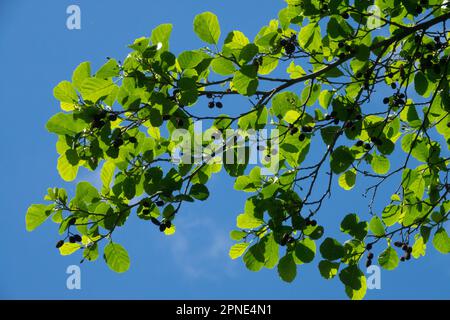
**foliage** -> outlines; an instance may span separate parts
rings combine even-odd
[[[366,290],[366,279],[361,269],[362,259],[368,255],[365,265],[370,265],[375,245],[379,249],[378,264],[388,270],[398,267],[400,262],[424,256],[429,242],[441,253],[450,253],[450,241],[446,228],[450,210],[448,172],[450,139],[449,48],[445,24],[450,16],[449,7],[441,0],[354,0],[286,0],[287,6],[251,40],[238,30],[223,34],[217,16],[209,12],[198,15],[194,21],[194,31],[207,45],[197,50],[186,50],[177,56],[168,50],[172,25],[162,25],[154,29],[150,36],[137,39],[128,47],[132,50],[123,63],[111,58],[94,74],[89,62],[83,62],[74,71],[71,81],[63,81],[54,88],[54,95],[63,110],[48,121],[47,130],[57,135],[58,171],[64,181],[75,181],[79,169],[100,170],[103,185],[100,191],[87,182],[79,182],[71,200],[63,188],[51,188],[45,198],[50,204],[32,204],[26,215],[26,229],[31,232],[49,218],[59,225],[59,233],[67,236],[56,244],[63,256],[82,249],[83,260],[96,261],[102,240],[107,240],[103,257],[112,270],[124,273],[130,266],[129,254],[121,245],[112,241],[113,231],[125,225],[131,213],[168,235],[175,233],[174,220],[185,202],[206,201],[209,195],[207,183],[211,176],[223,169],[236,180],[235,189],[250,194],[243,213],[237,216],[237,229],[229,234],[236,243],[230,250],[230,258],[242,258],[247,268],[253,271],[276,267],[281,280],[292,282],[302,264],[311,263],[319,250],[322,259],[318,264],[320,273],[325,279],[338,278],[344,284],[347,295],[353,299],[362,299]],[[194,163],[171,161],[177,148],[176,129],[185,129],[195,142],[199,135],[193,129],[196,119],[210,124],[210,131],[223,133],[228,129],[279,129],[278,148],[272,146],[273,136],[266,138],[266,146],[259,148],[264,160],[257,167],[245,162],[221,163],[216,159],[227,150],[249,149],[249,141],[239,147],[236,138],[222,140],[209,155]],[[320,209],[336,187],[351,191],[356,185],[367,185],[366,194],[371,197],[368,222],[355,213],[344,214],[339,229],[345,242],[329,237],[320,222]],[[206,107],[220,109],[231,95],[253,103],[248,109],[210,116],[203,116]],[[388,203],[377,203],[377,190],[388,184],[396,187]],[[272,166],[272,158],[277,159],[276,168],[272,175],[263,174],[262,170]],[[384,207],[380,210],[374,210],[373,203]],[[370,5],[377,5],[378,12],[371,11]]]

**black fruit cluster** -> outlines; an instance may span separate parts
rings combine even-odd
[[[395,246],[402,249],[404,251],[404,255],[399,259],[403,262],[411,259],[412,247],[408,245],[408,244],[404,242],[397,241],[394,243],[394,247]]]
[[[212,99],[208,102],[208,108],[212,109],[213,108],[215,107],[220,109],[223,108],[223,103],[219,101],[215,101],[216,98],[217,97],[210,93],[209,93],[206,95],[208,99]]]
[[[285,51],[286,55],[291,56],[295,53],[298,43],[296,34],[292,34],[291,37],[287,38],[287,37],[280,40],[280,45]]]

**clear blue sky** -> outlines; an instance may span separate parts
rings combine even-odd
[[[233,181],[222,174],[214,177],[209,185],[212,192],[211,198],[205,203],[187,206],[178,219],[176,236],[164,237],[147,223],[132,218],[125,229],[118,230],[115,239],[127,248],[133,261],[128,273],[118,275],[109,270],[102,260],[82,265],[82,290],[66,290],[66,267],[79,262],[80,255],[61,257],[54,246],[58,238],[56,225],[48,222],[31,234],[25,231],[24,218],[27,207],[32,203],[39,203],[48,186],[64,186],[73,192],[73,184],[64,184],[56,172],[55,136],[47,133],[44,126],[48,118],[58,111],[58,104],[52,96],[52,89],[59,81],[70,78],[72,70],[82,61],[90,60],[95,68],[105,62],[106,55],[122,60],[128,52],[126,45],[141,36],[147,36],[157,24],[170,22],[175,25],[170,48],[177,53],[186,49],[194,49],[202,45],[192,31],[192,20],[195,15],[204,11],[214,11],[220,19],[223,34],[237,28],[251,37],[285,5],[282,0],[215,0],[203,1],[193,0],[65,1],[1,0],[0,5],[0,58],[2,75],[0,79],[0,101],[3,119],[0,129],[2,144],[0,163],[2,170],[0,181],[0,256],[0,298],[117,299],[192,299],[196,298],[281,299],[324,299],[345,298],[343,288],[338,280],[327,281],[322,279],[317,270],[318,258],[310,265],[299,267],[297,279],[290,285],[279,280],[276,270],[265,270],[258,273],[247,271],[241,260],[231,261],[228,257],[228,249],[231,244],[227,234],[235,225],[235,217],[243,209],[245,195],[232,190]],[[402,298],[450,298],[450,280],[449,257],[440,255],[430,246],[427,256],[419,261],[403,264],[393,272],[383,271],[382,276],[382,290],[368,291],[367,298],[379,299]],[[336,224],[347,212],[365,213],[368,207],[361,195],[364,185],[351,193],[337,191],[323,209],[320,220],[331,233],[336,232]],[[82,12],[82,30],[66,30],[66,7],[71,4],[80,5]],[[78,180],[98,181],[97,175],[82,170]]]

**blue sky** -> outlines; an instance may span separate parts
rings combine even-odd
[[[310,265],[299,267],[297,279],[290,285],[279,280],[276,270],[265,270],[258,273],[247,271],[241,260],[231,261],[228,257],[228,248],[232,244],[227,233],[234,228],[236,215],[243,210],[246,195],[232,190],[233,180],[222,174],[215,176],[209,184],[212,194],[208,202],[187,206],[177,220],[177,233],[171,237],[165,237],[148,224],[133,218],[115,236],[115,240],[127,248],[132,260],[131,270],[124,274],[115,274],[101,261],[82,264],[82,290],[66,290],[66,267],[79,262],[80,255],[61,257],[54,246],[58,238],[56,225],[48,222],[32,233],[25,232],[24,218],[27,207],[32,203],[40,203],[47,187],[62,186],[73,192],[73,184],[64,183],[59,177],[56,170],[55,136],[47,133],[44,126],[49,117],[58,111],[58,104],[52,96],[52,89],[61,80],[70,79],[72,71],[80,62],[90,60],[95,68],[103,64],[107,56],[123,59],[128,51],[126,45],[141,36],[148,36],[153,28],[159,24],[171,22],[175,24],[170,47],[176,53],[188,49],[195,49],[202,45],[192,30],[192,21],[195,15],[204,11],[212,11],[218,15],[222,28],[222,36],[234,29],[239,29],[251,37],[285,5],[281,0],[258,0],[200,1],[196,0],[154,1],[135,0],[124,1],[41,1],[5,0],[0,2],[0,56],[2,75],[0,79],[0,102],[3,112],[3,120],[0,129],[3,144],[0,159],[0,166],[3,170],[0,182],[0,235],[0,298],[15,299],[25,298],[92,299],[196,299],[228,298],[247,299],[325,299],[346,298],[342,286],[337,280],[327,281],[321,278],[317,270],[318,258]],[[440,255],[430,246],[427,256],[418,261],[402,265],[393,272],[382,272],[382,290],[370,290],[366,297],[370,299],[412,298],[450,298],[450,281],[449,257]],[[365,186],[360,186],[350,194],[337,189],[332,200],[323,207],[320,219],[331,232],[336,232],[336,224],[347,212],[367,213],[367,202],[360,196]],[[82,29],[70,31],[66,27],[66,7],[71,4],[79,5],[82,13]],[[77,179],[98,182],[98,173],[82,171]]]

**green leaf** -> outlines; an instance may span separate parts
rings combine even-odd
[[[247,234],[246,232],[237,230],[234,230],[230,232],[230,237],[232,240],[239,241],[243,239]]]
[[[206,200],[209,196],[209,191],[207,187],[205,185],[201,184],[194,184],[191,188],[189,194],[190,195],[194,198],[200,200]]]
[[[437,230],[435,234],[432,242],[436,250],[443,254],[447,254],[450,253],[450,239],[445,229],[441,228]]]
[[[250,96],[255,94],[258,86],[257,73],[257,68],[252,65],[246,65],[241,68],[241,70],[237,71],[234,76],[233,81],[233,87],[241,94],[246,96]]]
[[[86,123],[80,119],[75,119],[73,114],[58,113],[50,118],[46,125],[47,131],[60,135],[74,135],[82,131],[86,127]]]
[[[338,182],[339,182],[339,186],[345,190],[351,190],[355,186],[356,178],[356,171],[352,169],[353,170],[349,170],[344,173],[340,175]]]
[[[422,71],[418,71],[415,76],[414,79],[414,83],[415,89],[418,94],[423,96],[426,94],[428,87],[428,82],[426,77]]]
[[[382,237],[385,233],[385,229],[382,222],[378,216],[374,216],[369,223],[369,230],[376,236]]]
[[[92,77],[84,80],[81,86],[80,91],[84,100],[94,103],[103,98],[105,98],[112,93],[113,90],[116,86],[111,79],[107,80],[99,78]]]
[[[358,267],[357,265],[350,265],[342,270],[339,274],[339,278],[344,285],[354,290],[358,290],[362,288],[363,286],[361,279],[362,272],[361,271]]]
[[[261,248],[260,243],[257,243],[250,247],[243,257],[243,260],[246,266],[250,271],[254,271],[255,272],[260,270],[263,268],[265,261],[264,254]]]
[[[58,158],[57,165],[57,169],[62,179],[69,182],[74,180],[76,178],[78,171],[78,167],[76,164],[75,166],[70,163],[65,154],[63,154]]]
[[[245,250],[248,248],[249,244],[250,243],[245,242],[243,243],[239,243],[235,244],[231,247],[229,251],[229,255],[233,260],[236,259],[244,254]]]
[[[426,244],[423,237],[422,236],[418,236],[412,248],[412,253],[411,253],[414,258],[417,259],[421,256],[425,256],[426,250]]]
[[[342,221],[340,227],[341,231],[348,234],[357,239],[362,241],[366,236],[367,234],[368,225],[366,221],[359,222],[359,218],[356,214],[352,213],[354,214],[348,214]]]
[[[74,71],[72,75],[72,81],[73,85],[76,89],[80,90],[83,81],[91,76],[91,69],[90,62],[82,62],[84,63],[80,63]]]
[[[320,247],[320,251],[323,258],[331,261],[339,259],[343,257],[345,253],[344,247],[336,240],[328,237],[322,243]]]
[[[127,271],[130,266],[130,261],[128,253],[125,248],[120,245],[116,243],[110,242],[104,249],[104,257],[105,261],[110,269],[118,273],[122,273]]]
[[[295,278],[297,274],[297,267],[294,261],[292,254],[288,254],[281,258],[278,264],[278,273],[281,279],[287,282],[292,282]]]
[[[202,40],[210,44],[217,44],[221,33],[220,28],[219,22],[217,16],[210,12],[204,12],[204,13],[197,15],[194,20],[194,30],[198,37]]]
[[[264,223],[264,221],[252,215],[245,213],[244,214],[240,214],[237,218],[237,227],[243,229],[251,229],[256,228],[260,226]]]
[[[390,163],[389,159],[382,155],[373,154],[372,156],[371,165],[374,172],[378,174],[385,174],[389,171],[390,167]]]
[[[335,149],[331,155],[330,160],[330,164],[331,168],[334,173],[339,174],[345,172],[350,166],[353,162],[354,161],[354,157],[352,153],[348,147],[342,146],[340,146],[336,149]]]
[[[233,63],[229,60],[222,57],[219,57],[212,60],[211,65],[212,70],[216,73],[220,75],[225,76],[233,74],[236,70],[236,69]]]
[[[387,270],[391,270],[396,269],[399,263],[399,258],[397,253],[395,249],[390,246],[386,248],[386,250],[381,253],[378,258],[378,262],[380,266]]]
[[[30,232],[37,228],[40,225],[50,216],[53,210],[53,205],[49,206],[42,204],[33,204],[28,208],[25,219],[26,225],[26,230]]]
[[[327,260],[323,260],[319,262],[319,270],[321,275],[326,279],[331,279],[335,277],[337,275],[340,264],[337,262],[332,262]]]
[[[73,243],[65,242],[62,247],[59,248],[59,251],[62,256],[64,256],[71,255],[82,247],[81,244],[77,243]]]
[[[116,60],[114,59],[109,59],[97,72],[95,76],[96,78],[100,78],[104,79],[105,78],[117,77],[120,75],[120,71],[119,66]]]
[[[169,40],[173,27],[171,24],[162,24],[153,29],[152,31],[150,39],[153,45],[158,45],[160,42],[162,46],[159,50],[161,52],[168,51],[169,49]]]
[[[116,167],[115,163],[112,161],[106,161],[103,165],[102,169],[100,174],[103,187],[109,189],[113,178]]]
[[[295,259],[297,264],[304,263],[310,263],[314,259],[316,252],[316,246],[314,241],[308,238],[296,242],[294,254],[295,254],[294,259]]]
[[[62,102],[69,103],[74,103],[78,102],[78,96],[73,86],[70,82],[66,81],[62,81],[55,87],[53,91],[54,97],[58,100]]]

